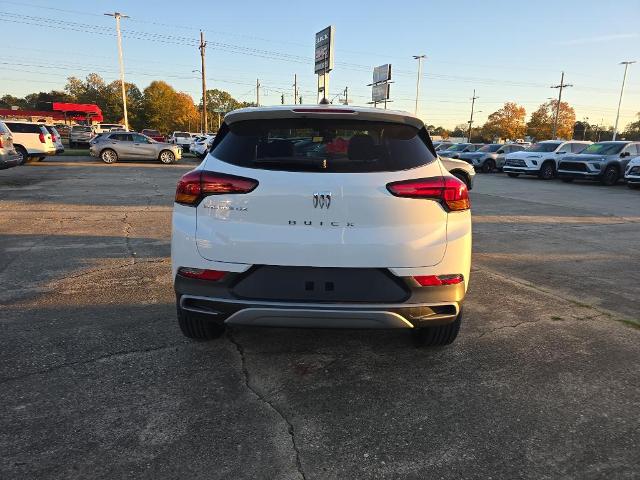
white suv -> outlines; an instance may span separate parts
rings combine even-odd
[[[185,132],[175,131],[170,136],[167,141],[170,143],[178,145],[182,148],[185,153],[189,152],[191,145],[193,141],[193,138],[189,132]]]
[[[178,181],[174,206],[171,253],[179,323],[184,336],[203,340],[221,335],[226,325],[332,328],[410,328],[419,344],[447,345],[457,337],[462,315],[462,303],[469,282],[471,251],[471,223],[470,204],[466,185],[449,173],[438,159],[423,122],[409,113],[386,110],[318,105],[314,106],[248,108],[228,113],[208,155],[199,166]]]
[[[505,158],[503,169],[510,177],[517,177],[521,174],[531,175],[535,175],[544,180],[548,180],[556,177],[558,168],[558,163],[567,155],[579,153],[592,143],[588,141],[578,141],[549,140],[536,143],[524,150],[506,155]]]
[[[34,157],[42,160],[47,156],[56,154],[56,146],[52,138],[52,136],[44,126],[36,123],[20,121],[14,121],[10,120],[5,122],[6,127],[11,131],[13,138],[13,143],[15,149],[21,157],[21,163],[23,163],[30,157]]]

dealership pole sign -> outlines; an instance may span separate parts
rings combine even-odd
[[[315,56],[314,73],[318,75],[318,98],[319,100],[322,92],[322,98],[328,98],[329,72],[334,68],[334,42],[335,30],[334,26],[329,26],[315,34]]]
[[[389,100],[390,94],[391,74],[391,64],[385,64],[374,68],[373,73],[373,82],[367,85],[372,87],[372,101],[370,103],[377,107],[377,104],[384,102],[384,107],[386,108],[387,103],[392,100]]]

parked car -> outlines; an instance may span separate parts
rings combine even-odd
[[[195,137],[193,142],[190,147],[190,153],[191,153],[202,159],[205,157],[213,140],[215,139],[215,135],[205,135],[201,136]]]
[[[445,141],[439,141],[437,142],[433,142],[434,147],[437,152],[441,150],[445,150],[454,144],[453,142]]]
[[[21,158],[21,163],[23,163],[29,158],[36,158],[41,160],[50,155],[55,155],[56,148],[51,135],[43,125],[37,123],[21,121],[5,121],[5,125],[12,133],[14,147]]]
[[[166,136],[161,133],[160,131],[153,129],[143,129],[140,133],[154,140],[159,142],[164,143],[167,141]]]
[[[0,123],[0,169],[6,169],[17,166],[21,164],[22,158],[15,149],[13,143],[12,133],[1,120]]]
[[[478,148],[476,144],[468,143],[458,143],[453,145],[443,150],[439,150],[438,153],[441,157],[454,158],[459,158],[460,154],[468,152],[474,152]]]
[[[578,154],[587,147],[592,142],[572,140],[570,141],[556,140],[546,140],[534,144],[530,147],[518,152],[508,154],[505,158],[503,169],[510,177],[517,177],[521,174],[531,175],[535,175],[542,179],[547,180],[555,178],[558,170],[558,163],[565,155],[573,153]]]
[[[205,339],[221,336],[226,325],[356,328],[396,328],[414,331],[417,342],[441,346],[454,342],[460,327],[463,301],[469,280],[471,251],[471,218],[466,185],[443,169],[422,138],[429,137],[422,120],[408,113],[369,108],[320,105],[304,107],[302,116],[295,107],[254,107],[227,113],[214,149],[199,166],[178,181],[173,214],[172,267],[179,325],[185,337]],[[294,149],[294,140],[303,137],[320,146],[301,155]]]
[[[112,131],[126,131],[126,127],[121,124],[107,123],[99,123],[101,124],[94,125],[93,128],[94,133],[104,133]]]
[[[441,157],[441,162],[448,171],[466,184],[468,190],[472,189],[476,172],[473,166],[465,161],[458,159],[453,159],[445,157]]]
[[[496,153],[495,159],[496,167],[499,171],[503,171],[503,169],[506,157],[508,155],[515,152],[522,151],[529,146],[529,144],[523,143],[513,143],[509,144],[505,144],[501,149],[499,149]]]
[[[95,133],[92,126],[84,125],[74,125],[71,129],[69,135],[69,147],[73,149],[78,147],[80,145],[88,145],[90,140],[92,139]]]
[[[504,156],[509,153],[523,150],[524,147],[513,144],[496,144],[485,144],[473,152],[460,153],[459,159],[468,162],[473,165],[476,170],[479,170],[485,173],[489,173],[501,168],[504,161]],[[501,166],[498,168],[498,159],[501,158]]]
[[[576,179],[586,179],[599,181],[605,185],[614,185],[624,177],[625,170],[631,158],[640,155],[640,142],[620,141],[605,141],[590,145],[577,155],[566,156],[559,162],[558,175],[563,182],[570,182]]]
[[[182,151],[180,147],[172,144],[157,142],[150,138],[138,133],[132,132],[112,132],[98,136],[90,145],[90,154],[101,159],[105,163],[114,163],[120,159],[143,160],[160,160],[162,163],[169,164],[179,161],[182,155]]]
[[[640,188],[640,155],[630,160],[625,171],[625,179],[629,188],[634,189]]]
[[[184,151],[188,152],[193,139],[189,132],[185,132],[175,131],[170,136],[167,141],[170,143],[178,145],[182,147]]]
[[[62,138],[57,129],[52,125],[44,125],[48,132],[49,132],[56,147],[56,156],[64,152],[64,146],[62,142]]]

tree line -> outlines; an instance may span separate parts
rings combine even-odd
[[[553,139],[553,129],[558,101],[551,100],[540,105],[532,114],[529,121],[525,122],[526,112],[524,107],[512,102],[506,102],[503,107],[489,115],[485,124],[471,129],[471,142],[490,142],[498,140],[512,140],[521,139],[527,136],[536,140]],[[560,102],[559,106],[556,133],[556,138],[598,141],[612,140],[614,127],[602,125],[592,124],[586,121],[576,121],[575,110],[566,102]],[[469,133],[468,124],[460,124],[450,131],[437,127],[429,126],[431,133],[445,138],[452,137],[467,137]],[[640,140],[640,112],[638,112],[638,121],[630,123],[624,130],[619,132],[618,139]]]
[[[165,133],[182,130],[191,131],[201,131],[202,102],[195,103],[192,97],[186,93],[177,91],[165,81],[153,81],[142,91],[133,83],[125,82],[125,92],[127,99],[127,111],[130,128],[138,131],[145,128],[156,129]],[[101,108],[105,123],[123,123],[123,111],[121,86],[118,80],[107,84],[99,74],[91,73],[84,80],[76,77],[69,77],[63,91],[55,90],[30,94],[22,98],[6,95],[0,97],[0,108],[9,108],[16,105],[21,109],[38,110],[43,103],[54,102],[84,103],[95,104]],[[219,117],[232,110],[253,105],[254,104],[236,100],[228,92],[216,89],[206,91],[209,131],[217,131]]]

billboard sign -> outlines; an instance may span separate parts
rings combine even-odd
[[[376,103],[379,102],[383,102],[389,99],[390,87],[390,83],[381,83],[372,86],[372,102]]]
[[[331,71],[334,66],[334,36],[335,28],[330,26],[315,34],[315,67],[314,71],[316,74],[320,74]]]
[[[391,80],[391,64],[385,64],[374,68],[373,75],[373,84],[375,84],[383,82],[387,82]]]

